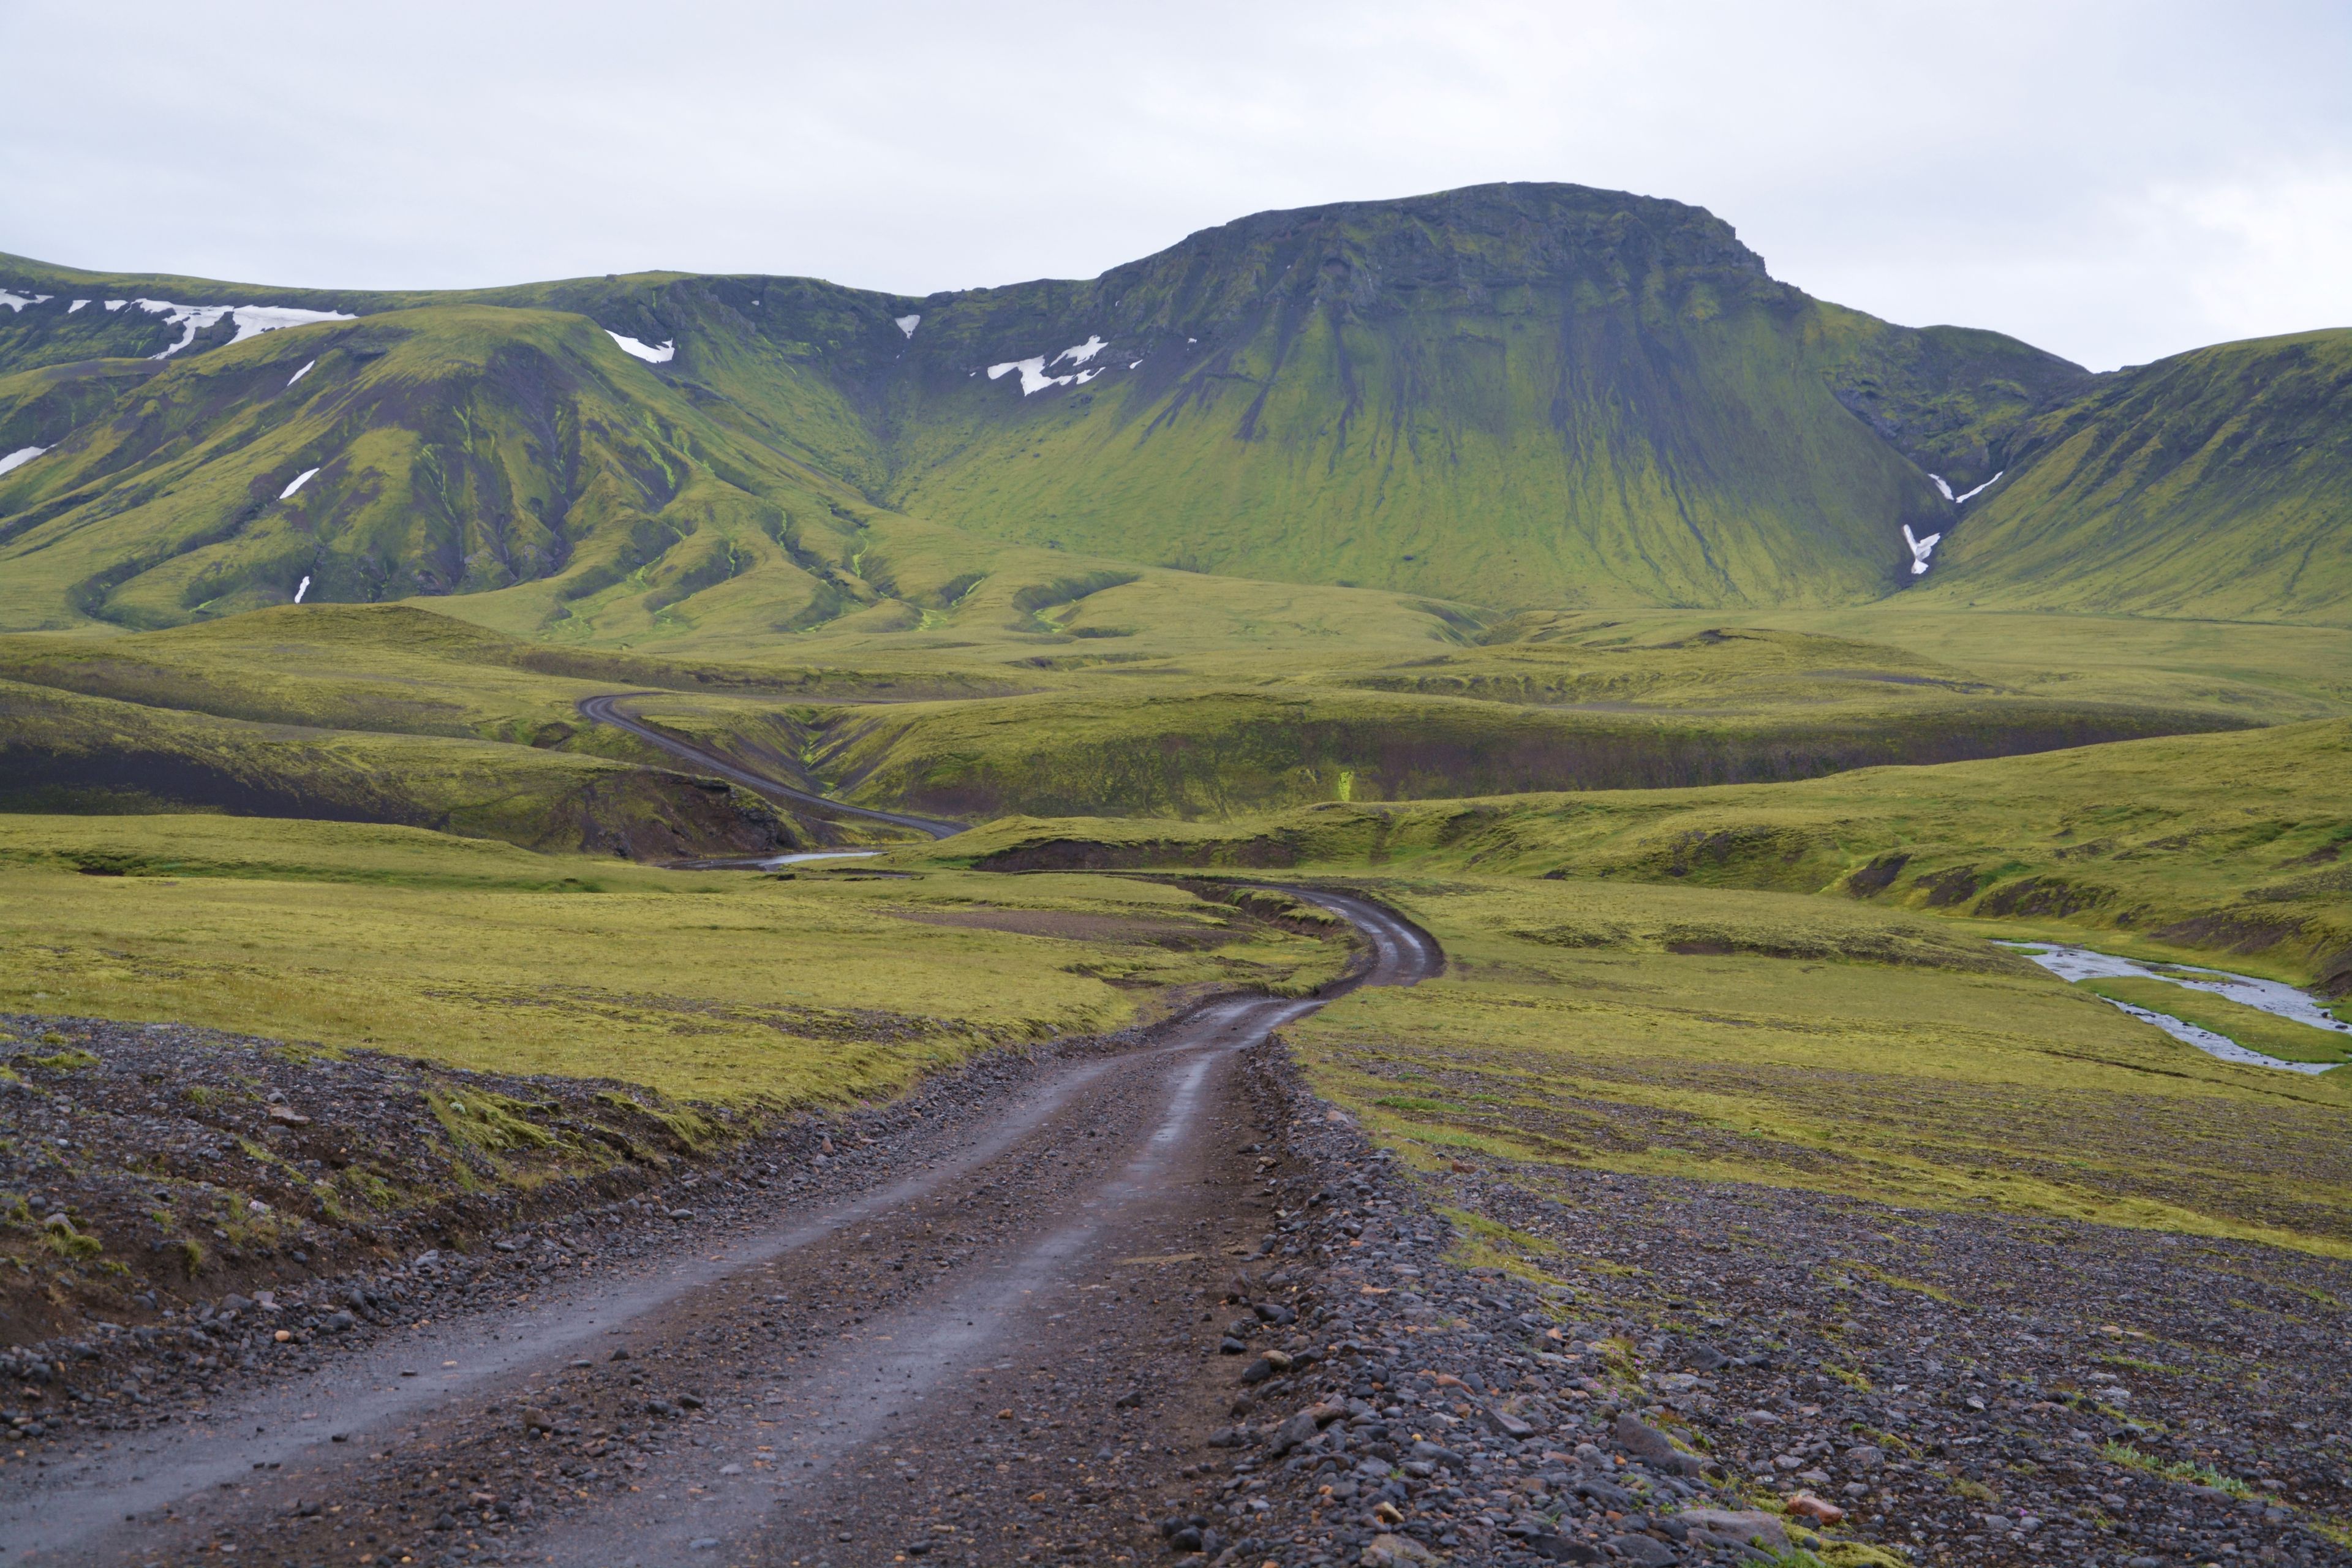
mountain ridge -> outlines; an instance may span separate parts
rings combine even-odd
[[[983,557],[1003,546],[1274,581],[1368,586],[1509,610],[1620,605],[1738,608],[1858,604],[1914,588],[1902,529],[1946,537],[1923,584],[1937,595],[2067,596],[2062,584],[2019,579],[2010,557],[2100,570],[2084,552],[2016,549],[2024,475],[2086,419],[2149,417],[2123,388],[2167,384],[2160,366],[2098,375],[2003,335],[1959,327],[1900,328],[1780,283],[1728,223],[1695,205],[1567,184],[1507,184],[1250,215],[1100,274],[908,297],[804,279],[655,272],[446,292],[289,289],[69,269],[0,256],[0,286],[24,303],[0,314],[0,453],[57,449],[0,476],[0,559],[25,552],[29,512],[50,516],[127,575],[72,605],[106,621],[125,584],[168,566],[154,543],[105,545],[137,503],[125,472],[63,488],[37,478],[219,353],[271,360],[233,314],[194,328],[142,308],[68,310],[67,296],[281,307],[360,318],[284,329],[306,345],[368,322],[453,330],[432,311],[467,310],[483,365],[554,311],[593,322],[616,347],[567,335],[554,383],[601,385],[610,404],[592,424],[697,426],[677,458],[738,513],[782,504],[761,486],[782,482],[828,521],[823,562],[779,589],[780,623],[896,597],[858,573],[857,529],[890,516],[947,525]],[[609,553],[621,576],[665,577],[679,616],[744,573],[676,518]],[[568,554],[488,574],[455,571],[445,544],[439,562],[320,578],[320,594],[484,592],[572,571]],[[2352,591],[2324,572],[2317,586],[2237,593],[2232,611],[2341,617]],[[470,416],[451,403],[410,467],[376,475],[377,498],[460,456]],[[259,520],[217,504],[163,531],[195,552],[216,548]],[[2326,463],[2273,499],[2330,530]],[[300,548],[288,544],[245,590],[257,604],[292,595]],[[2189,531],[2223,539],[2199,559],[2226,558],[2234,512],[2187,505]],[[180,595],[136,620],[219,613],[236,596]],[[503,465],[553,463],[558,442],[508,441]],[[627,489],[627,464],[606,453],[596,479]],[[572,582],[560,592],[571,605],[612,585]],[[2146,586],[2125,599],[2163,611],[2165,594]],[[1990,496],[1953,503],[2001,475]]]

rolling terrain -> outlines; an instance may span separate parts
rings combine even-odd
[[[435,295],[308,290],[71,271],[0,257],[0,454],[30,454],[0,478],[0,625],[153,626],[304,596],[336,602],[461,595],[509,629],[601,641],[710,643],[841,624],[916,635],[954,622],[973,587],[1011,571],[1014,595],[1093,574],[1163,569],[1422,595],[1465,609],[1839,606],[1915,591],[1903,528],[1947,538],[1925,587],[1973,604],[2344,623],[2347,600],[2319,542],[2341,526],[2345,455],[2330,397],[2342,333],[2219,348],[2101,376],[1990,331],[1899,328],[1803,295],[1702,208],[1578,186],[1524,184],[1254,216],[1084,282],[1036,282],[913,299],[793,279],[646,274]],[[2090,545],[2110,512],[2130,537]],[[2220,560],[2268,563],[2220,580]]]
[[[441,293],[298,289],[0,262],[0,1527],[58,1562],[594,1562],[790,1563],[1178,1562],[1233,1568],[1619,1562],[1799,1568],[2352,1562],[2339,1410],[2352,1331],[2352,819],[2351,332],[2320,330],[2098,374],[1993,331],[1895,325],[1804,294],[1700,207],[1566,184],[1503,184],[1246,216],[1094,278],[903,297],[807,279],[646,273]]]

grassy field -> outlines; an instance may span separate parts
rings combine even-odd
[[[622,761],[487,741],[301,727],[224,719],[0,680],[0,810],[111,813],[193,809],[407,825],[560,852],[598,851],[658,860],[724,850],[749,854],[797,846],[822,831],[790,819],[745,792]]]
[[[1951,925],[1909,912],[1772,892],[1420,873],[1359,879],[1437,933],[1453,959],[1445,977],[1408,990],[1359,992],[1290,1031],[1317,1084],[1421,1162],[1444,1161],[1450,1148],[1671,1176],[1806,1187],[1931,1208],[1991,1208],[2250,1238],[2340,1256],[2352,1254],[2352,1081],[2225,1066]]]
[[[672,873],[391,827],[204,816],[0,816],[0,1009],[194,1023],[334,1047],[367,1047],[462,1067],[621,1079],[683,1098],[776,1104],[887,1093],[925,1069],[988,1047],[1122,1027],[1161,1002],[1161,989],[1220,984],[1295,988],[1335,974],[1343,951],[1161,886],[1098,878],[1008,879],[947,871],[903,880],[813,871],[784,880],[740,873]]]
[[[2071,940],[2152,958],[2198,957],[2341,994],[2352,981],[2352,917],[2345,858],[2352,831],[2352,721],[2337,720],[2229,734],[2159,739],[1934,767],[1870,769],[1803,782],[1708,789],[1603,792],[1391,805],[1327,805],[1221,824],[1011,818],[917,853],[961,864],[998,867],[1288,866],[1571,877],[1825,894],[1982,921],[1984,931]]]
[[[2056,616],[2038,668],[2017,662],[2033,643],[2012,638],[2001,677],[1893,641],[1769,628],[1551,615],[1471,620],[1373,596],[1164,574],[1181,593],[1149,580],[1082,576],[1051,591],[982,579],[932,633],[834,631],[804,647],[770,637],[756,657],[658,656],[534,639],[407,606],[282,606],[132,636],[0,636],[0,679],[141,707],[105,710],[126,726],[172,730],[171,751],[196,768],[217,726],[173,724],[168,715],[504,743],[525,777],[546,772],[545,753],[583,753],[667,768],[674,763],[619,731],[583,723],[575,705],[597,692],[637,691],[636,711],[675,730],[856,802],[982,820],[1007,813],[1221,817],[1322,800],[1380,801],[1540,790],[1688,785],[1807,777],[1874,763],[1937,762],[2308,717],[2342,710],[2333,646],[2247,640],[2234,660],[2182,632],[2139,641],[2129,662],[2088,663],[2099,641]],[[385,752],[384,789],[397,795],[446,764],[429,746]],[[318,784],[299,748],[285,751],[289,778],[261,809],[291,816]],[[346,788],[328,792],[331,814],[434,825],[443,805],[428,787],[406,813],[350,809]],[[221,795],[156,790],[159,798],[215,806]],[[439,602],[446,609],[493,607],[493,594]],[[261,782],[250,746],[231,768]],[[54,726],[18,743],[38,752]]]

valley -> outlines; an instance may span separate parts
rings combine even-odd
[[[0,1531],[12,1563],[967,1563],[2090,1565],[2352,1563],[2352,1458],[2339,1413],[2352,1274],[2352,588],[2344,330],[2231,343],[2100,374],[1993,331],[1895,325],[1797,289],[1706,209],[1579,185],[1501,184],[1244,217],[1096,277],[905,296],[806,279],[657,272],[439,293],[289,289],[0,260]]]

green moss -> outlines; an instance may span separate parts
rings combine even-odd
[[[1959,932],[1948,963],[1906,962],[1907,952],[1939,952],[1934,921],[1850,900],[1731,889],[1482,877],[1456,872],[1421,878],[1352,878],[1434,932],[1447,950],[1448,973],[1408,989],[1358,991],[1286,1031],[1320,1092],[1352,1110],[1415,1167],[1437,1166],[1467,1147],[1509,1161],[1813,1188],[1916,1206],[2032,1213],[2258,1240],[2335,1256],[2352,1248],[2337,1195],[2352,1189],[2341,1143],[2350,1107],[2332,1082],[2233,1068],[2191,1050],[1989,944],[1970,955]],[[1770,931],[1794,957],[1764,957],[1736,941],[1679,952],[1654,936],[1703,922],[1729,934]],[[1620,934],[1599,946],[1529,941],[1566,918]],[[1889,1288],[1952,1294],[1920,1271],[1845,1271]],[[1801,956],[1842,949],[1860,959]]]
[[[2241,1500],[2253,1495],[2252,1489],[2242,1480],[2197,1461],[2166,1460],[2145,1453],[2126,1443],[2112,1440],[2102,1447],[2101,1456],[2109,1462],[2137,1469],[2168,1480],[2216,1489]]]
[[[429,1104],[441,1125],[459,1144],[483,1151],[547,1148],[557,1142],[556,1135],[530,1119],[528,1105],[477,1088],[446,1091],[429,1097]]]
[[[1234,982],[1303,991],[1336,974],[1347,952],[1340,942],[1273,927],[1172,886],[1098,878],[929,872],[909,881],[809,876],[783,884],[740,874],[672,872],[530,854],[508,846],[388,827],[205,817],[0,817],[0,1007],[142,1020],[167,1017],[335,1050],[372,1047],[481,1070],[614,1079],[657,1091],[621,1131],[639,1143],[696,1149],[722,1134],[692,1102],[766,1106],[836,1104],[892,1095],[924,1072],[1004,1045],[1122,1028],[1165,987]],[[482,1152],[520,1148],[554,1129],[531,1109],[456,1091],[477,1114],[452,1124]],[[182,875],[97,879],[56,868],[96,843],[181,860]],[[582,898],[572,879],[593,870],[609,890]],[[193,1103],[221,1105],[221,1092],[199,1087]],[[634,952],[644,963],[615,971],[614,952]]]

